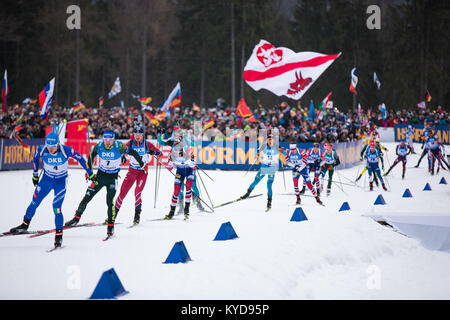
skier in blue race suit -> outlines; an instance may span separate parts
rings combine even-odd
[[[387,191],[384,181],[381,175],[381,172],[379,166],[379,162],[380,158],[383,164],[383,160],[382,157],[376,147],[374,141],[370,142],[369,148],[365,151],[364,155],[364,159],[367,161],[367,165],[369,177],[369,181],[370,191],[374,190],[373,189],[373,183],[374,175],[377,175],[382,184],[382,188],[386,191]]]
[[[85,161],[79,153],[69,146],[61,145],[57,133],[51,131],[47,136],[45,145],[41,145],[36,151],[33,160],[33,175],[32,180],[35,187],[32,200],[26,211],[22,224],[17,227],[11,229],[10,232],[15,233],[19,233],[24,232],[28,229],[30,222],[35,214],[37,208],[45,197],[53,190],[54,191],[53,208],[55,216],[55,247],[60,247],[62,243],[63,215],[61,209],[65,197],[66,191],[68,164],[68,159],[73,158],[77,160],[86,171],[89,179],[93,179],[95,175],[87,165]],[[38,170],[41,157],[44,165],[42,178],[39,182]]]

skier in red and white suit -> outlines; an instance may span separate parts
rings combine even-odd
[[[138,224],[140,220],[140,214],[142,210],[142,203],[141,194],[145,186],[148,174],[148,164],[151,160],[151,156],[155,155],[158,160],[162,153],[157,147],[150,142],[144,139],[144,131],[142,127],[135,127],[133,134],[133,138],[126,145],[136,151],[142,158],[145,164],[146,162],[145,170],[140,169],[139,165],[135,159],[131,157],[129,158],[130,162],[129,169],[125,178],[121,186],[120,193],[115,202],[115,211],[114,220],[117,216],[118,212],[122,206],[122,202],[133,185],[136,181],[135,194],[135,214],[133,223]]]

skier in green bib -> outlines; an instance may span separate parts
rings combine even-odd
[[[134,157],[142,170],[146,170],[145,165],[140,156],[136,151],[128,147],[120,141],[116,141],[114,132],[110,130],[106,130],[103,134],[103,140],[94,146],[88,160],[88,168],[92,168],[92,162],[98,154],[100,160],[97,173],[93,179],[78,207],[76,211],[73,219],[65,223],[66,227],[77,225],[87,205],[98,192],[105,186],[107,190],[106,202],[107,200],[107,235],[112,236],[114,232],[115,213],[114,204],[114,199],[118,186],[118,174],[120,170],[121,160],[122,154],[126,153]]]

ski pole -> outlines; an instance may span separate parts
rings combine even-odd
[[[155,189],[154,204],[154,208],[156,208],[157,195],[158,181],[158,175],[159,163],[158,161],[156,165],[155,176]]]
[[[205,191],[210,202],[212,207],[214,207],[213,203],[212,202],[206,187],[200,174],[200,170],[198,173],[198,177],[199,177],[204,189],[205,189]]]
[[[154,155],[151,156],[155,157],[156,161],[166,168],[175,178],[176,176],[168,167],[161,163],[159,161]],[[208,207],[211,211],[211,213],[215,211],[204,201],[204,200],[199,197],[198,197],[200,201]]]

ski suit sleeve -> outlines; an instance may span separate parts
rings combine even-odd
[[[134,157],[139,164],[139,165],[141,168],[145,166],[144,162],[143,162],[141,157],[134,149],[124,145],[121,142],[120,147],[120,151],[122,154],[126,153]]]
[[[79,162],[80,164],[85,170],[89,177],[92,173],[93,173],[90,167],[88,167],[86,162],[82,156],[70,146],[64,146],[66,145],[62,146],[62,147],[68,157],[73,158]]]
[[[33,175],[37,176],[38,174],[40,158],[40,154],[42,150],[45,146],[43,145],[39,147],[38,147],[35,152],[33,159]]]
[[[92,150],[88,158],[87,166],[88,168],[92,168],[93,166],[93,161],[97,155],[98,151],[98,145],[95,145]]]
[[[340,159],[337,153],[335,153],[335,162],[334,167],[338,166],[339,164],[340,166],[341,161],[340,163]]]

